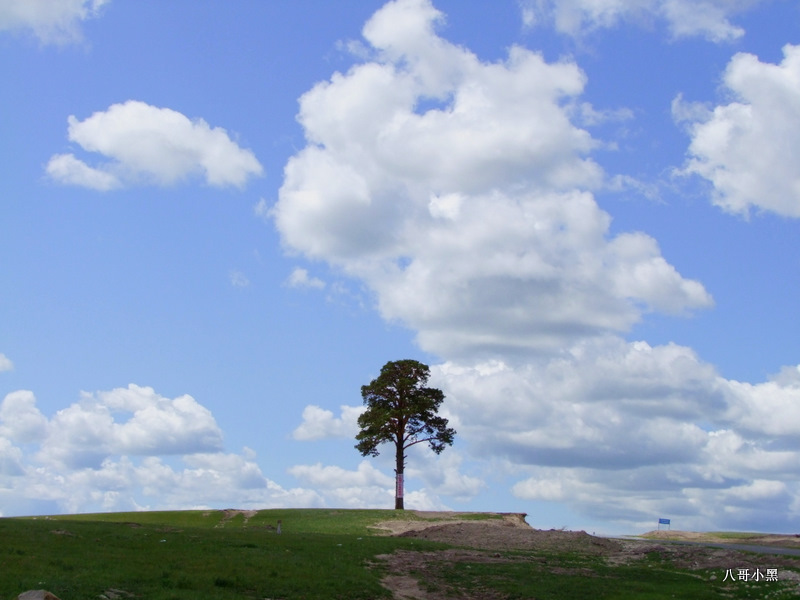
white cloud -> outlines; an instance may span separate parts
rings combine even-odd
[[[753,514],[766,524],[770,513],[758,506],[756,490],[800,526],[800,511],[786,499],[799,488],[798,454],[792,445],[798,376],[789,368],[762,384],[744,384],[724,379],[688,347],[625,341],[622,336],[649,311],[681,315],[713,304],[702,283],[684,278],[662,255],[656,240],[641,232],[609,233],[611,216],[598,206],[592,191],[607,182],[589,154],[602,145],[577,124],[613,115],[580,103],[585,77],[573,62],[547,63],[541,56],[515,46],[504,61],[485,63],[435,34],[441,15],[425,0],[397,0],[380,9],[363,28],[373,59],[317,85],[301,97],[299,118],[309,144],[289,160],[277,204],[269,211],[288,250],[331,264],[371,289],[382,316],[415,330],[420,347],[445,361],[433,367],[432,384],[446,392],[443,414],[457,431],[468,455],[486,468],[501,461],[518,497],[565,502],[584,515],[638,525],[664,510],[693,516],[694,522],[726,528]],[[458,473],[460,454],[448,450],[442,457],[416,456],[408,464],[426,499],[473,497],[487,473]],[[321,439],[345,433],[345,418],[319,407],[307,407],[295,439]],[[690,119],[702,114],[700,105],[691,105],[681,115]],[[353,499],[355,486],[345,486],[337,497]],[[334,476],[320,465],[313,473]],[[715,509],[728,501],[730,513]]]
[[[10,440],[6,439],[0,433],[0,477],[16,477],[24,474],[24,468],[22,464],[22,452],[20,448],[13,446]]]
[[[776,381],[771,381],[758,384],[743,383],[731,380],[726,387],[726,393],[730,402],[728,411],[725,416],[727,420],[735,424],[737,431],[763,439],[776,441],[782,438],[788,440],[800,436],[800,387],[797,383],[783,384]]]
[[[81,37],[81,22],[99,15],[100,9],[111,0],[0,0],[0,30],[30,30],[44,43],[65,43],[79,41]]]
[[[11,360],[7,357],[4,354],[0,353],[0,372],[9,371],[13,370],[13,364]]]
[[[344,405],[340,406],[341,416],[337,419],[332,412],[315,405],[307,405],[303,411],[302,416],[302,422],[292,433],[292,437],[296,440],[307,441],[334,438],[344,438],[353,439],[358,431],[357,419],[364,410],[363,406],[350,406]]]
[[[138,101],[130,100],[124,103],[111,105],[105,112],[97,112],[81,122],[74,115],[68,118],[68,137],[85,151],[98,153],[107,161],[93,167],[71,154],[54,154],[47,166],[47,172],[55,181],[105,191],[124,185],[146,184],[171,185],[194,175],[202,175],[208,185],[243,187],[250,177],[259,176],[263,169],[251,151],[239,147],[222,128],[209,126],[203,119],[191,120],[179,112],[166,108],[160,108]]]
[[[691,142],[688,153],[690,157],[683,171],[688,174],[696,174],[710,181],[714,189],[713,202],[728,212],[748,216],[751,207],[789,217],[800,217],[800,179],[796,167],[800,147],[800,46],[786,45],[783,50],[785,59],[779,64],[761,63],[755,55],[740,53],[734,56],[724,73],[724,85],[736,101],[718,106],[704,114],[696,109],[696,105],[684,103],[680,97],[672,104],[676,119],[688,122]]]
[[[72,154],[59,154],[51,157],[46,169],[49,176],[60,183],[79,186],[102,191],[107,191],[117,188],[122,185],[118,177],[112,173],[101,169],[93,168],[78,159]]]
[[[568,35],[579,36],[597,29],[616,27],[621,23],[629,22],[646,24],[655,19],[665,23],[674,38],[700,36],[714,42],[730,42],[744,35],[744,30],[730,21],[732,17],[757,5],[764,0],[642,0],[635,2],[623,0],[519,0],[523,24],[528,27],[551,21],[557,30]]]
[[[309,275],[308,270],[301,268],[295,268],[287,279],[286,284],[288,287],[295,288],[301,288],[322,289],[326,287],[325,282],[318,278]]]
[[[464,502],[476,496],[485,485],[481,478],[461,472],[463,456],[451,448],[441,455],[434,454],[426,447],[419,445],[410,449],[406,467],[406,481],[412,480],[422,484],[422,488],[410,490],[409,496],[415,501],[406,503],[407,507],[422,509],[433,506],[444,506],[439,498],[443,496]],[[391,504],[394,492],[394,477],[385,474],[372,465],[371,461],[363,460],[355,471],[349,471],[338,466],[324,466],[320,463],[312,465],[297,465],[289,469],[290,473],[304,483],[320,491],[326,502],[351,507],[364,507]],[[303,422],[293,433],[293,438],[302,441],[310,441],[333,438],[343,438],[353,441],[358,430],[357,419],[364,409],[360,407],[341,406],[341,419],[335,419],[332,412],[310,405],[303,412]],[[379,465],[394,465],[394,448],[390,443],[381,448],[381,455],[378,460]]]
[[[177,467],[168,464],[159,457],[148,457],[138,460],[127,457],[107,459],[96,468],[61,470],[44,468],[28,469],[25,476],[9,479],[8,484],[23,506],[25,501],[38,503],[47,502],[51,508],[44,514],[58,512],[125,511],[151,509],[168,510],[235,507],[256,509],[280,507],[307,507],[322,506],[323,499],[313,490],[298,488],[286,489],[264,476],[257,465],[245,455],[218,453],[213,455],[192,455],[185,457]]]
[[[375,292],[381,315],[415,329],[422,349],[446,357],[551,349],[587,336],[629,329],[647,309],[679,314],[712,302],[700,283],[684,279],[661,255],[656,242],[642,233],[609,237],[610,216],[599,208],[588,189],[602,184],[601,169],[585,155],[599,144],[570,120],[571,115],[601,114],[586,107],[576,111],[572,105],[586,83],[583,73],[571,62],[548,63],[538,54],[513,46],[506,61],[482,64],[475,55],[438,37],[434,30],[442,16],[425,0],[403,0],[385,5],[364,26],[364,35],[379,57],[317,85],[301,97],[299,120],[310,144],[288,162],[278,200],[271,213],[288,249],[325,261],[362,280]],[[418,104],[430,99],[441,105],[420,111]]]
[[[395,481],[394,475],[387,475],[376,468],[368,461],[364,459],[354,471],[335,466],[323,466],[320,462],[313,465],[297,465],[289,469],[289,473],[318,491],[324,506],[334,506],[350,508],[363,508],[390,507],[394,506]],[[403,503],[407,509],[420,510],[452,510],[449,506],[442,502],[441,495],[463,495],[463,491],[472,491],[481,485],[463,476],[456,471],[449,473],[444,471],[439,474],[441,481],[436,482],[435,490],[424,487],[417,489],[409,489],[407,485]],[[413,477],[427,483],[432,472],[418,470],[407,470],[408,477]],[[458,467],[460,459],[450,460],[448,466]]]
[[[449,362],[435,367],[436,379],[449,398],[448,405],[457,430],[475,446],[475,452],[507,457],[518,464],[593,467],[610,469],[688,460],[701,449],[705,435],[693,422],[702,420],[709,411],[725,409],[726,405],[716,387],[716,375],[711,367],[702,364],[689,349],[672,345],[653,348],[645,343],[628,344],[615,338],[579,343],[561,356],[515,366],[498,361],[481,365],[465,366]]]
[[[371,465],[368,461],[362,461],[354,472],[335,466],[323,466],[320,462],[313,465],[297,465],[289,469],[289,473],[305,484],[318,490],[325,504],[350,508],[370,508],[393,505],[394,478],[384,474]]]
[[[568,469],[532,468],[531,476],[515,485],[512,491],[518,498],[564,503],[590,517],[611,523],[616,522],[633,531],[645,531],[653,528],[657,517],[671,517],[675,527],[685,530],[731,529],[749,529],[756,523],[761,531],[781,532],[792,528],[800,516],[795,498],[800,491],[797,481],[782,481],[777,477],[766,479],[754,474],[751,480],[708,476],[705,471],[715,470],[715,465],[693,468],[663,466],[617,471],[595,471],[577,468]]]
[[[270,218],[270,212],[271,212],[266,200],[264,198],[260,198],[258,202],[253,208],[254,214],[262,219],[267,220]]]
[[[47,421],[35,405],[35,397],[31,391],[20,390],[7,394],[0,405],[0,437],[4,437],[10,440],[23,443],[28,442],[39,441],[46,435],[47,427]]]
[[[320,462],[313,465],[298,465],[290,468],[289,472],[296,477],[318,488],[326,489],[342,487],[363,487],[378,486],[384,488],[393,488],[395,479],[378,471],[370,462],[363,460],[355,471],[349,471],[337,466],[323,466]]]
[[[770,378],[771,381],[784,386],[800,386],[800,365],[796,366],[785,366],[776,374]]]
[[[232,286],[242,288],[248,287],[250,284],[250,282],[246,275],[240,271],[234,270],[229,273],[229,279]]]
[[[407,480],[412,478],[421,480],[424,485],[422,489],[428,494],[435,498],[448,497],[460,502],[468,502],[487,486],[482,478],[462,473],[463,455],[455,449],[449,448],[440,455],[433,454],[426,445],[419,445],[409,449],[409,457],[405,473]]]
[[[434,367],[432,382],[445,390],[448,416],[475,457],[493,457],[509,461],[508,471],[517,476],[528,473],[513,486],[512,492],[520,498],[565,503],[586,516],[624,523],[626,528],[643,527],[651,515],[669,511],[683,516],[686,527],[741,527],[749,517],[765,528],[780,528],[770,513],[785,515],[786,523],[800,523],[800,508],[792,503],[800,488],[796,441],[800,390],[795,367],[784,369],[779,376],[761,384],[746,384],[722,378],[711,366],[702,362],[691,349],[673,344],[658,346],[610,338],[577,344],[561,356],[539,359],[515,366],[498,361],[468,366],[448,362]],[[770,496],[767,500],[742,492],[754,486]]]
[[[130,385],[126,388],[118,388],[110,391],[84,395],[81,401],[57,412],[50,422],[48,435],[41,443],[40,460],[47,463],[66,465],[73,468],[97,466],[112,455],[177,455],[221,450],[222,434],[210,412],[187,395],[172,399],[161,397],[152,388]],[[123,421],[117,421],[118,416],[128,417]]]
[[[246,448],[239,455],[222,451],[222,434],[210,412],[187,395],[171,399],[159,395],[151,388],[131,385],[123,388],[83,395],[81,401],[59,411],[48,420],[38,409],[32,392],[18,391],[8,394],[0,405],[0,497],[6,514],[37,514],[46,513],[139,510],[147,508],[174,509],[232,506],[249,508],[321,506],[325,500],[315,490],[299,488],[286,489],[266,477],[258,466],[254,452]]]
[[[713,42],[729,42],[742,37],[745,33],[744,29],[731,23],[729,17],[761,0],[749,1],[714,0],[700,2],[689,0],[669,0],[662,3],[659,14],[666,19],[672,32],[675,37],[682,37],[701,36]]]

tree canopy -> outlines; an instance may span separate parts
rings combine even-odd
[[[382,368],[379,376],[360,390],[367,410],[358,417],[359,432],[356,437],[358,441],[355,447],[364,456],[379,456],[379,446],[384,443],[394,443],[396,454],[396,499],[395,508],[403,509],[403,475],[406,456],[404,450],[416,444],[427,442],[431,450],[438,454],[448,445],[452,445],[456,431],[448,426],[448,420],[438,415],[438,411],[445,397],[440,389],[426,387],[430,374],[429,366],[414,360],[388,361]]]

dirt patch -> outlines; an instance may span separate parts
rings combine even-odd
[[[778,569],[780,581],[791,581],[800,588],[800,575],[786,568],[800,569],[800,557],[754,554],[731,549],[661,543],[656,541],[599,538],[582,531],[538,530],[530,527],[521,514],[499,514],[498,518],[477,520],[464,518],[468,513],[417,513],[418,520],[408,521],[393,520],[380,523],[375,528],[389,535],[418,538],[447,543],[460,548],[436,552],[399,551],[378,557],[389,573],[381,582],[399,600],[443,600],[454,596],[468,600],[497,600],[505,597],[490,588],[474,590],[467,596],[463,590],[453,590],[440,578],[443,567],[457,563],[515,562],[520,561],[534,562],[550,570],[552,575],[595,576],[590,571],[562,573],[563,568],[554,564],[548,568],[548,560],[538,554],[572,552],[599,557],[611,566],[629,564],[646,559],[664,560],[679,568],[693,570],[713,570],[713,574],[703,573],[697,575],[721,581],[730,569],[735,577],[740,569],[748,569],[753,574],[757,569],[763,574],[769,569]],[[702,534],[681,537],[681,541],[696,541],[712,543],[736,542],[764,545],[760,538],[749,538],[745,540],[709,539]],[[791,536],[764,536],[774,538],[795,539]],[[507,554],[509,550],[521,554]]]
[[[800,568],[800,557],[787,555],[776,555],[758,554],[726,548],[709,547],[697,545],[663,544],[634,540],[621,542],[621,550],[606,557],[609,564],[626,564],[641,559],[646,556],[657,557],[670,562],[676,567],[695,570],[708,569],[719,570],[722,575],[729,569],[733,569],[735,574],[739,568],[747,568],[754,573],[757,568],[763,573],[766,568],[778,568],[785,567]],[[790,571],[783,571],[780,579],[800,581],[800,577]]]
[[[516,527],[530,530],[530,526],[525,522],[526,513],[486,513],[490,517],[478,520],[465,518],[476,513],[442,511],[438,512],[428,511],[405,511],[414,515],[417,520],[388,520],[377,523],[370,528],[387,535],[399,535],[407,532],[420,531],[442,524],[480,523],[490,526]]]
[[[223,515],[221,521],[214,527],[224,527],[227,522],[228,522],[238,515],[243,515],[243,525],[246,525],[250,518],[256,515],[258,511],[254,510],[226,509],[222,511]],[[204,513],[204,515],[211,513]]]
[[[424,591],[420,588],[419,581],[414,577],[406,575],[390,575],[385,577],[381,581],[382,585],[393,592],[393,598],[400,600],[424,600],[428,597]]]
[[[678,541],[686,541],[708,543],[739,544],[762,546],[774,546],[790,548],[800,548],[800,534],[793,535],[781,534],[745,534],[735,537],[721,536],[712,532],[693,532],[674,530],[655,530],[640,536],[647,539],[656,539]]]
[[[436,552],[420,552],[399,550],[389,555],[380,555],[376,557],[388,568],[390,574],[383,578],[381,584],[392,592],[395,600],[451,600],[455,597],[464,600],[501,600],[504,596],[488,589],[479,590],[469,596],[463,589],[456,589],[441,581],[440,574],[442,566],[458,562],[478,563],[499,562],[506,562],[510,559],[502,559],[499,554],[491,554],[475,550],[461,549],[449,549]]]
[[[537,530],[527,526],[523,527],[505,522],[495,523],[488,521],[464,521],[462,522],[430,526],[426,529],[402,532],[400,537],[413,537],[473,548],[497,550],[526,550],[573,551],[591,554],[607,554],[618,550],[622,547],[619,541],[592,536],[582,531],[578,532],[555,530]]]
[[[58,535],[75,537],[75,534],[67,530],[61,529],[56,529],[50,531],[51,534]]]

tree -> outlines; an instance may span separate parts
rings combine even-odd
[[[395,443],[396,459],[396,509],[403,509],[403,475],[406,456],[405,449],[425,441],[436,454],[440,454],[447,445],[452,445],[456,430],[447,427],[448,420],[436,414],[445,396],[440,389],[426,387],[430,372],[428,366],[415,360],[388,361],[382,368],[379,376],[368,385],[361,387],[362,400],[368,409],[358,417],[359,432],[356,436],[358,443],[355,447],[364,456],[378,456],[381,443],[390,442]]]

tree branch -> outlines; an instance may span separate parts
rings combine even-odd
[[[404,446],[404,449],[419,443],[425,442],[437,439],[436,436],[428,438],[415,440],[415,441],[411,443]]]

